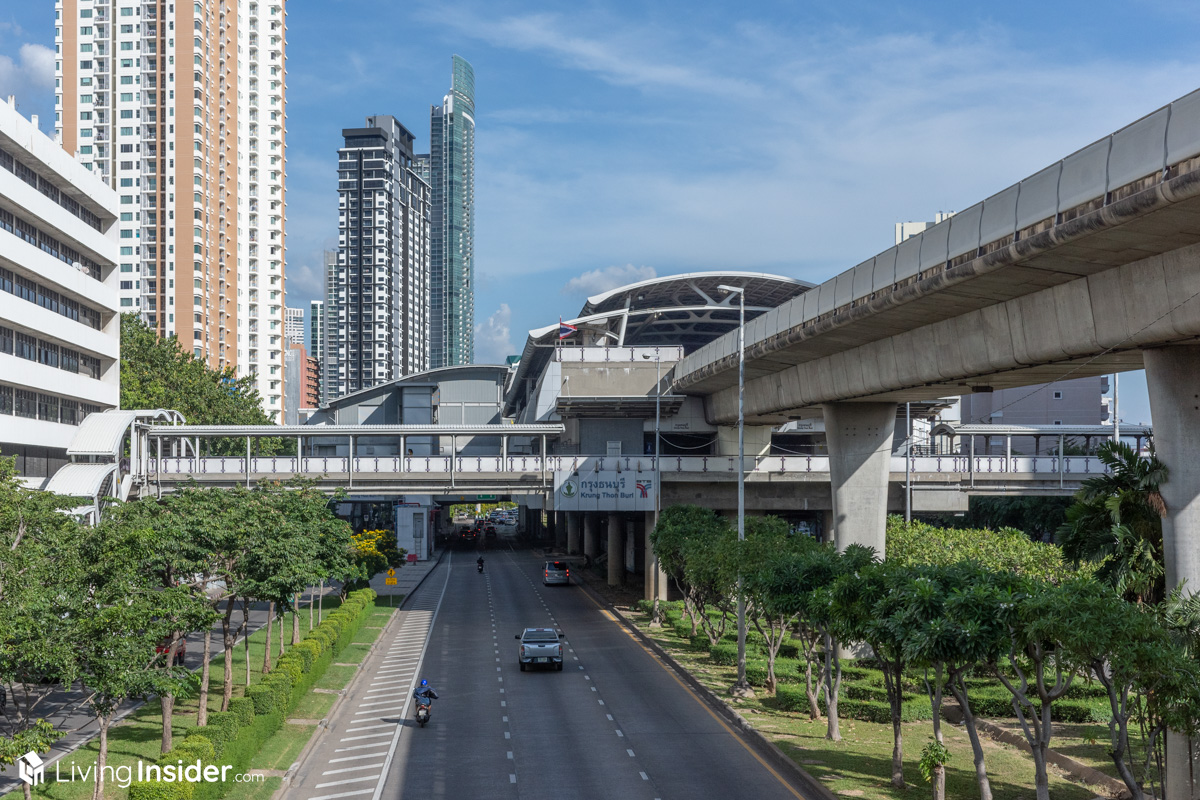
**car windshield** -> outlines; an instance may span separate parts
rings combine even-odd
[[[531,642],[557,642],[558,638],[554,631],[540,630],[526,630],[524,637],[525,640]]]

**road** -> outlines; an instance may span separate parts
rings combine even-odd
[[[488,553],[485,574],[478,575],[470,555],[452,553],[414,596],[416,608],[392,626],[378,653],[370,658],[332,721],[326,740],[306,762],[287,796],[309,800],[344,798],[606,798],[799,798],[749,748],[669,671],[578,586],[542,586],[540,561],[526,551]],[[558,627],[566,636],[565,670],[518,671],[514,635],[525,627]],[[427,728],[416,727],[404,690],[424,675],[440,694]]]

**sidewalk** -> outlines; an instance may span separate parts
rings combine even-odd
[[[445,547],[436,551],[430,559],[425,561],[407,562],[401,567],[395,570],[396,585],[386,585],[387,576],[386,572],[374,576],[370,582],[370,586],[380,598],[395,597],[394,601],[398,606],[401,601],[401,596],[407,597],[439,563],[445,552]]]

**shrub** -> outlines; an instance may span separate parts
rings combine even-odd
[[[891,724],[891,709],[889,703],[869,700],[858,700],[843,696],[838,703],[839,717],[881,724]],[[928,696],[916,695],[910,700],[903,700],[901,707],[901,722],[912,722],[932,719],[932,707]],[[823,695],[818,701],[822,712],[826,712],[825,699]]]
[[[774,703],[780,709],[786,711],[807,713],[809,709],[807,697],[803,685],[780,684],[777,688]]]
[[[289,651],[289,656],[293,654],[301,661],[302,671],[306,673],[310,671],[314,660],[320,655],[321,649],[319,643],[306,639],[294,646]]]
[[[727,644],[722,642],[709,648],[709,657],[712,662],[717,665],[730,666],[737,664],[737,658],[738,654],[736,645]]]
[[[800,655],[800,649],[798,645],[789,643],[785,643],[780,646],[777,656],[780,658],[799,659]]]
[[[194,795],[196,784],[185,782],[175,782],[169,783],[146,781],[135,781],[130,784],[128,794],[129,800],[190,800]]]
[[[260,683],[249,686],[246,695],[253,703],[253,710],[256,715],[263,715],[268,714],[276,710],[276,696],[273,689]]]
[[[284,658],[279,661],[276,666],[275,672],[281,672],[288,675],[294,683],[299,681],[304,672],[302,666],[302,662],[296,659],[288,659]]]
[[[215,746],[211,740],[206,736],[196,734],[185,737],[177,749],[191,753],[196,757],[206,764],[211,763],[215,760],[216,756]]]
[[[209,738],[215,740],[212,734],[214,730],[221,730],[221,740],[227,742],[236,737],[241,726],[237,715],[231,711],[210,713],[208,717],[208,731],[202,734]]]
[[[254,707],[253,700],[248,697],[237,697],[231,699],[229,707],[230,712],[236,717],[239,727],[244,727],[248,725],[252,722],[254,715]]]

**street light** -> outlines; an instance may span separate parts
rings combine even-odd
[[[655,489],[654,525],[656,529],[659,520],[661,492],[660,449],[660,430],[661,372],[661,352],[656,346],[654,357],[656,364],[656,399],[654,461],[655,481],[654,485]],[[661,625],[659,598],[660,589],[658,585],[659,571],[657,557],[655,556],[653,566],[653,576],[651,583],[653,594],[653,606],[651,622],[652,627]],[[649,359],[651,354],[642,354],[643,359]],[[649,564],[646,569],[651,569]]]
[[[745,535],[744,456],[744,395],[745,341],[745,287],[719,285],[717,289],[730,293],[737,293],[739,297],[739,322],[738,347],[739,353],[738,394],[738,509],[737,526],[738,542],[744,541]],[[754,693],[746,678],[746,611],[742,577],[739,573],[737,584],[738,603],[737,608],[737,623],[738,667],[737,678],[731,690],[733,696],[746,697],[753,697]]]

